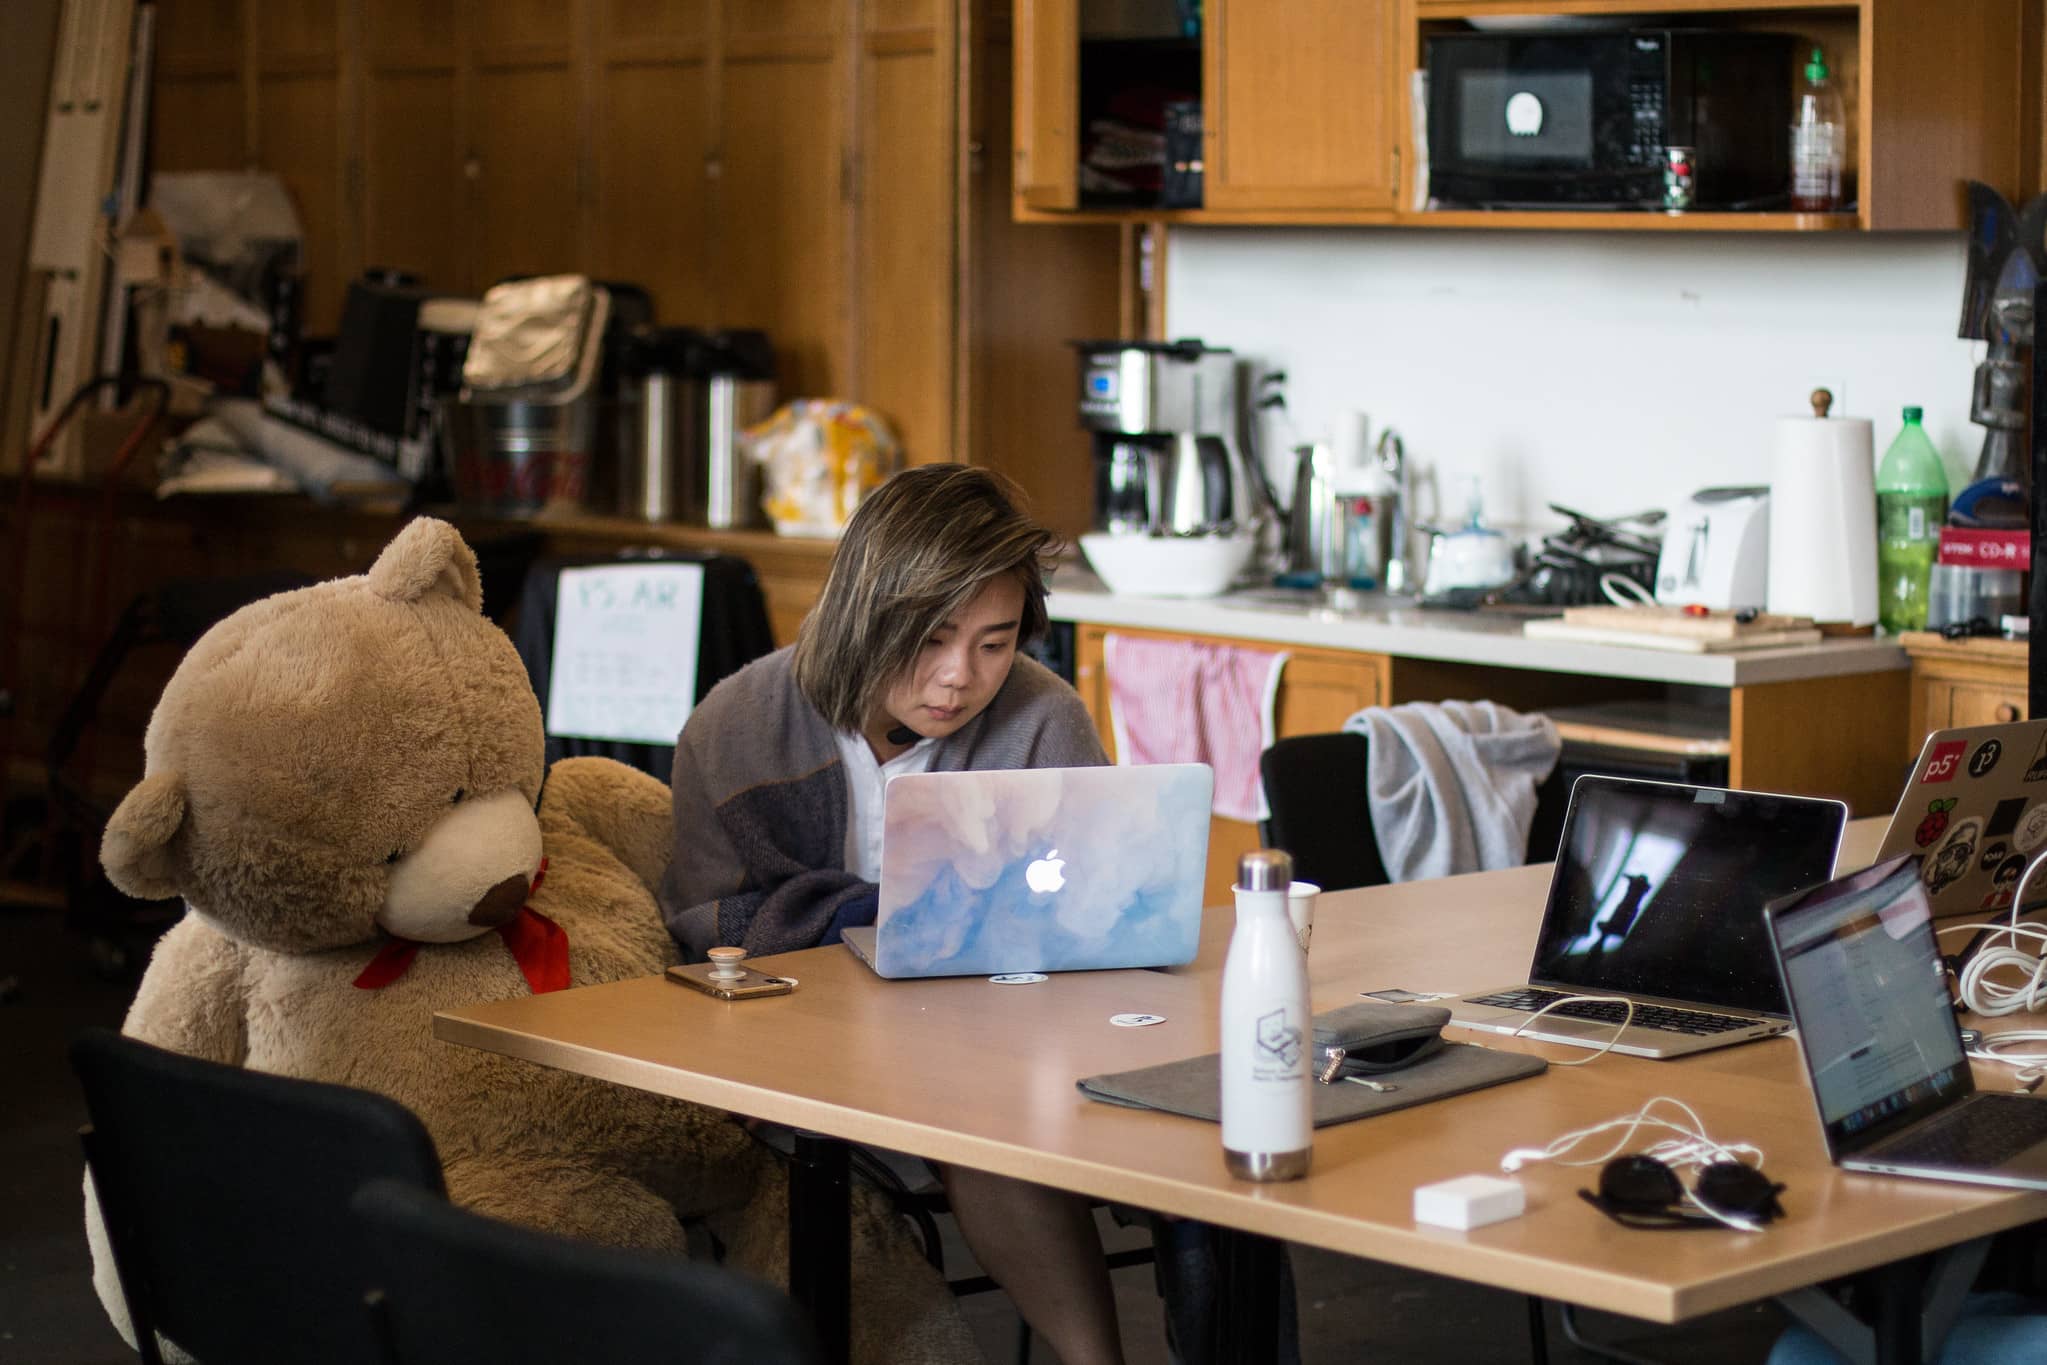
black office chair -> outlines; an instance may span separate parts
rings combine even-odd
[[[368,1244],[348,1200],[367,1179],[392,1179],[438,1199],[445,1188],[433,1143],[417,1117],[395,1101],[367,1091],[264,1074],[171,1053],[100,1028],[75,1039],[70,1060],[82,1084],[91,1121],[81,1137],[141,1357],[159,1365],[158,1333],[207,1365],[383,1365],[384,1347],[361,1306],[373,1276]]]
[[[766,1284],[714,1265],[580,1243],[470,1213],[404,1182],[376,1180],[357,1191],[352,1204],[373,1249],[381,1288],[370,1296],[370,1317],[379,1324],[394,1365],[555,1365],[559,1362],[729,1362],[733,1365],[804,1365],[818,1359],[807,1325],[791,1300]]]
[[[1390,879],[1373,829],[1366,780],[1369,740],[1362,733],[1336,732],[1281,738],[1261,754],[1260,771],[1269,811],[1262,835],[1269,846],[1286,850],[1293,856],[1296,877],[1331,891],[1384,884]],[[1537,807],[1528,842],[1527,862],[1550,861],[1555,857],[1569,795],[1568,775],[1561,762],[1537,788]]]

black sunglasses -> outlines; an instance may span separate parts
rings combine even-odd
[[[1647,1229],[1730,1226],[1729,1219],[1763,1225],[1785,1215],[1777,1196],[1786,1186],[1773,1182],[1759,1169],[1734,1161],[1713,1162],[1700,1170],[1689,1196],[1674,1170],[1661,1160],[1641,1153],[1616,1157],[1602,1169],[1598,1193],[1581,1189],[1578,1195],[1624,1226]]]

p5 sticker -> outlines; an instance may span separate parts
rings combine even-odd
[[[1967,748],[1967,741],[1953,740],[1937,744],[1929,754],[1926,766],[1920,777],[1922,783],[1948,782],[1954,778]]]

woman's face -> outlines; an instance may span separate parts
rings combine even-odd
[[[883,701],[884,716],[870,730],[883,732],[902,724],[924,737],[938,738],[955,732],[984,710],[1006,679],[1016,656],[1024,597],[1022,583],[1006,575],[990,581],[925,641],[910,668],[888,689]]]

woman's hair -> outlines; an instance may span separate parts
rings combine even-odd
[[[1024,590],[1018,644],[1037,638],[1047,627],[1044,577],[1057,537],[1016,508],[1013,486],[988,471],[957,463],[912,467],[893,476],[862,501],[847,524],[818,601],[800,628],[793,657],[794,677],[804,695],[836,730],[858,731],[892,684],[910,668],[926,640],[993,580],[1012,575]]]

